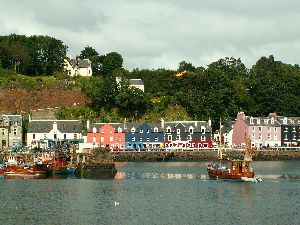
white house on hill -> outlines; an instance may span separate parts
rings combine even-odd
[[[92,76],[92,70],[91,63],[89,59],[71,59],[65,58],[64,61],[64,71],[66,71],[69,76],[78,76],[76,75],[85,76]]]
[[[140,79],[127,79],[119,77],[116,77],[116,81],[118,85],[121,81],[123,79],[128,82],[129,86],[130,87],[134,87],[139,89],[143,91],[144,93],[144,84],[142,80]]]

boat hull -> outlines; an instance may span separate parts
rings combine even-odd
[[[233,173],[233,172],[226,171],[215,169],[208,169],[208,174],[210,178],[216,179],[220,179],[237,180],[242,180],[242,177],[249,178],[254,178],[254,172],[250,171],[244,172]]]

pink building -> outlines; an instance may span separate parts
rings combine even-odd
[[[267,146],[272,147],[281,145],[281,126],[277,118],[278,118],[277,113],[270,113],[268,117],[253,117],[247,116],[242,112],[238,112],[236,121],[233,126],[233,146],[244,146],[246,142],[246,139],[250,138],[252,145],[258,147]]]
[[[90,124],[88,120],[87,125],[87,143],[94,143],[92,144],[96,147],[102,146],[100,147],[108,147],[112,149],[116,148],[120,149],[119,148],[123,149],[125,146],[125,133],[123,132],[122,125],[121,123],[94,123]]]

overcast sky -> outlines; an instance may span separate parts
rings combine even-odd
[[[300,0],[294,0],[168,0],[55,0],[0,0],[0,35],[7,35],[11,33],[31,35],[47,35],[62,40],[68,47],[68,55],[75,57],[88,45],[96,49],[100,55],[115,51],[121,54],[124,60],[124,67],[128,69],[137,68],[147,68],[151,69],[162,68],[177,69],[180,61],[189,61],[195,66],[206,66],[210,63],[227,56],[238,58],[249,68],[262,56],[274,55],[275,59],[292,64],[300,64]]]

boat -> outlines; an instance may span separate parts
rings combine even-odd
[[[220,125],[220,133],[218,155],[218,161],[214,163],[210,163],[207,167],[208,176],[212,179],[220,179],[232,181],[256,182],[261,182],[261,179],[255,178],[255,173],[252,167],[252,152],[251,141],[249,137],[246,145],[244,159],[235,159],[231,160],[229,159],[223,159],[221,133],[221,122]]]
[[[4,175],[5,169],[5,165],[4,164],[0,164],[0,175]]]
[[[72,164],[68,164],[67,167],[67,173],[70,174],[75,174],[77,168],[77,164],[73,163]]]
[[[17,179],[15,178],[24,179],[37,179],[48,178],[50,174],[50,170],[51,171],[48,165],[44,164],[25,164],[17,165],[7,164],[5,170],[4,174],[4,178],[11,179]]]

